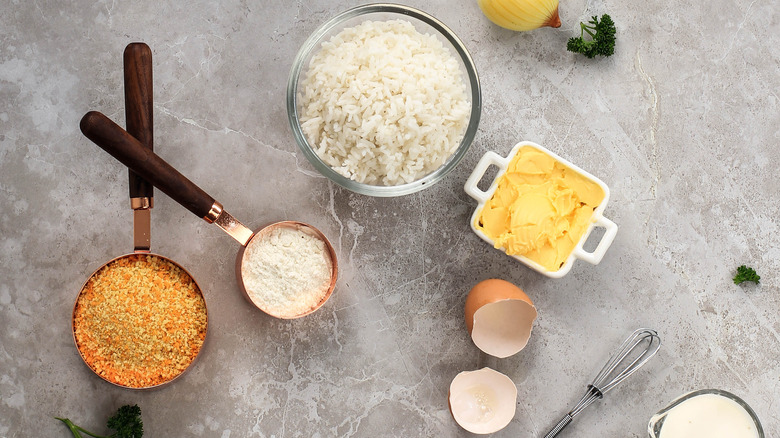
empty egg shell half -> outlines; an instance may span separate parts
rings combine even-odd
[[[508,357],[522,350],[528,342],[532,329],[533,323],[537,316],[537,312],[531,300],[520,288],[509,282],[499,279],[489,279],[481,282],[473,287],[466,298],[465,309],[465,320],[468,331],[475,345],[487,354],[500,358]]]
[[[462,372],[457,375],[451,383],[448,397],[450,412],[457,423],[467,431],[477,434],[487,434],[496,432],[507,426],[514,417],[516,408],[517,389],[510,377],[487,367],[479,370]]]

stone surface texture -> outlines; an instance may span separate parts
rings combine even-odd
[[[348,1],[99,1],[6,0],[0,7],[0,368],[0,437],[68,437],[67,429],[52,417],[65,416],[103,433],[105,419],[121,404],[139,404],[148,437],[469,437],[451,418],[447,404],[448,386],[458,372],[489,366],[511,377],[518,387],[517,414],[497,437],[540,437],[575,403],[616,345],[637,326],[655,327],[664,341],[659,354],[644,368],[583,413],[561,436],[646,437],[649,417],[683,392],[712,387],[735,392],[755,408],[769,437],[780,436],[780,184],[776,175],[780,154],[780,19],[776,0],[716,0],[701,3],[583,0],[561,3],[562,28],[515,33],[491,24],[474,1],[406,1],[438,17],[462,38],[479,68],[484,103],[479,133],[457,170],[423,192],[387,200],[354,194],[321,177],[298,150],[287,121],[285,98],[287,79],[295,53],[310,33],[332,16],[359,3]],[[316,226],[330,238],[338,254],[341,274],[333,297],[316,313],[294,321],[276,320],[252,308],[239,292],[233,268],[239,245],[215,226],[200,220],[158,191],[152,213],[152,249],[189,269],[204,290],[211,321],[206,346],[193,369],[171,385],[153,391],[129,391],[105,383],[85,366],[74,347],[70,318],[77,292],[92,272],[108,260],[132,250],[132,215],[127,197],[127,170],[81,135],[77,125],[87,110],[101,111],[124,127],[122,52],[133,41],[144,41],[153,49],[155,150],[253,229],[278,220],[299,220]],[[621,228],[601,264],[578,263],[563,279],[547,279],[495,250],[471,232],[468,223],[476,202],[463,192],[465,181],[484,152],[506,153],[521,139],[538,142],[603,180],[612,190],[605,214]],[[523,288],[540,311],[528,346],[516,356],[498,360],[481,353],[470,340],[463,319],[464,298],[475,282],[500,277]],[[609,12],[619,28],[615,56],[592,60],[565,51],[566,39],[579,33],[578,21]],[[760,285],[734,285],[731,278],[741,264],[753,265],[762,277]]]

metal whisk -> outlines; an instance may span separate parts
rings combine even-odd
[[[543,437],[552,438],[556,436],[583,410],[595,401],[602,398],[604,394],[613,388],[644,365],[648,360],[656,354],[660,347],[661,341],[656,331],[651,329],[641,328],[632,333],[611,356],[609,360],[590,384],[585,394],[571,411],[562,418],[555,427]]]

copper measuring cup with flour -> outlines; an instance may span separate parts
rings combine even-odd
[[[327,237],[313,226],[300,222],[288,221],[274,223],[255,231],[250,230],[226,211],[221,204],[184,176],[115,123],[99,112],[93,111],[86,114],[81,120],[80,127],[85,136],[129,168],[143,177],[194,214],[207,222],[215,224],[241,244],[236,260],[236,274],[239,286],[245,297],[255,307],[272,316],[283,319],[294,319],[310,314],[322,306],[331,296],[337,280],[338,266],[335,252]],[[268,267],[276,261],[262,258],[267,253],[285,256],[287,268],[292,269],[299,267],[308,271],[297,275],[283,275],[286,283],[280,285],[269,280]],[[301,244],[306,251],[300,251],[301,260],[290,260],[283,248]],[[278,265],[273,266],[274,272],[286,267]],[[291,298],[291,293],[300,293]]]
[[[114,258],[97,269],[82,286],[75,302],[71,319],[74,341],[82,359],[93,372],[106,381],[120,387],[134,389],[149,389],[169,384],[190,369],[201,351],[208,324],[208,315],[200,287],[189,272],[169,258],[151,253],[151,209],[153,205],[153,186],[134,172],[129,171],[129,192],[133,211],[134,237],[134,252]],[[123,57],[124,69],[126,122],[128,131],[142,147],[149,150],[153,149],[152,61],[150,48],[145,43],[132,43],[126,47]],[[191,332],[165,330],[166,325],[186,326]],[[155,303],[147,303],[142,300],[152,297],[168,298]],[[183,310],[180,315],[172,315],[172,311]],[[167,307],[167,312],[157,306]]]

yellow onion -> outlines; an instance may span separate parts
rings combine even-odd
[[[494,23],[504,28],[516,31],[525,31],[547,26],[556,28],[562,26],[558,13],[558,0],[478,0],[478,4],[484,15]]]

